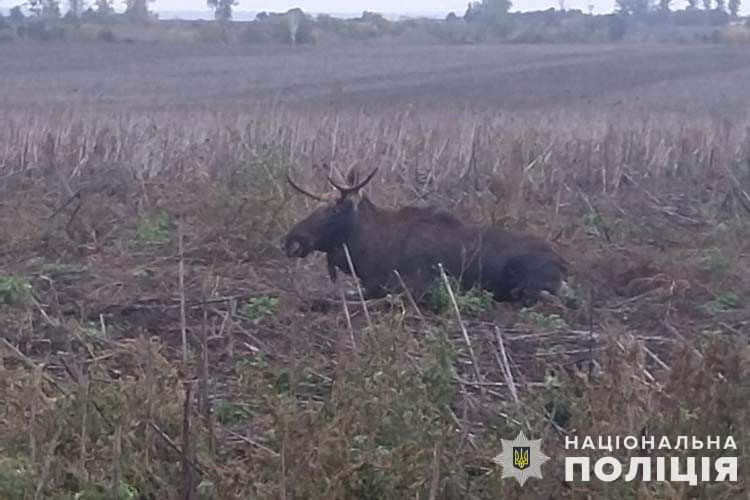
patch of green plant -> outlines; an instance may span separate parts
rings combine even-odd
[[[545,410],[548,417],[552,419],[559,427],[566,428],[569,424],[572,416],[573,408],[573,402],[566,392],[564,391],[564,387],[557,375],[550,373],[545,374],[544,389],[541,391]]]
[[[462,312],[470,315],[474,315],[491,310],[494,305],[494,300],[491,292],[476,287],[468,290],[463,290],[458,282],[454,278],[449,278],[448,280],[459,308]],[[442,314],[450,310],[452,306],[449,292],[443,280],[438,277],[433,283],[429,292],[429,306],[438,313]]]
[[[100,343],[106,339],[100,325],[90,322],[88,324],[82,325],[78,328],[78,332],[83,339],[92,343]]]
[[[61,275],[70,274],[81,273],[85,271],[84,267],[78,265],[47,261],[43,258],[37,258],[29,262],[31,268],[40,274],[53,277]]]
[[[568,328],[568,325],[564,318],[563,318],[557,314],[545,314],[526,308],[525,308],[520,311],[519,315],[522,321],[536,325],[542,328],[551,329],[561,329]]]
[[[273,386],[277,393],[280,394],[288,393],[291,388],[291,375],[289,369],[285,367],[274,369]]]
[[[215,409],[215,414],[218,422],[224,425],[230,426],[245,422],[253,417],[253,413],[245,405],[239,404],[224,400],[216,402]]]
[[[52,500],[135,500],[141,497],[138,489],[124,482],[121,482],[113,489],[96,484],[86,484],[78,491],[74,493],[58,493]]]
[[[565,306],[571,309],[577,309],[583,304],[583,295],[579,287],[570,278],[569,282],[564,282],[560,288],[559,293],[559,298]]]
[[[718,295],[715,299],[705,304],[704,307],[709,313],[719,313],[742,308],[743,307],[743,303],[740,297],[733,293],[730,292]]]
[[[732,266],[729,260],[718,247],[712,247],[705,250],[700,261],[700,267],[705,271],[715,273],[722,273],[728,270]]]
[[[156,215],[144,216],[138,221],[135,238],[138,243],[146,245],[159,245],[167,243],[171,240],[171,236],[172,222],[168,214],[162,212]]]
[[[217,495],[217,490],[216,486],[213,481],[207,480],[205,479],[200,482],[196,488],[197,500],[213,500],[219,497]]]
[[[92,395],[102,416],[113,421],[121,417],[124,413],[128,411],[128,391],[124,390],[123,385],[116,383],[111,384],[100,384],[92,385]]]
[[[14,276],[0,276],[0,303],[13,306],[18,306],[27,304],[32,299],[32,287],[29,282],[22,278]]]
[[[308,393],[316,394],[322,397],[326,396],[330,393],[332,381],[321,376],[307,368],[304,368],[301,379],[297,384],[297,389],[300,391],[304,391]]]
[[[265,370],[270,366],[266,357],[261,351],[250,357],[244,357],[235,361],[234,366],[235,371],[240,375],[253,370]]]
[[[277,297],[262,295],[264,296],[254,297],[248,300],[240,309],[240,314],[257,323],[266,318],[275,316],[278,310],[279,300]]]
[[[608,243],[615,239],[616,234],[620,231],[620,226],[617,222],[613,223],[606,220],[601,214],[594,212],[588,212],[583,218],[583,223],[586,233],[604,240]]]
[[[7,499],[19,499],[26,498],[35,491],[37,481],[33,466],[26,460],[18,458],[4,457],[0,457],[0,498]]]
[[[351,498],[373,499],[388,498],[388,494],[393,487],[392,485],[393,479],[385,470],[366,463],[363,467],[359,468],[353,476],[351,480],[350,491]]]
[[[455,397],[454,372],[454,363],[457,356],[456,347],[443,336],[430,342],[431,356],[423,373],[422,379],[425,385],[431,401],[437,405],[447,407]]]

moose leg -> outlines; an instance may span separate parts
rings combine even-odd
[[[537,288],[533,288],[519,287],[511,290],[510,295],[511,300],[515,302],[520,302],[523,307],[530,307],[537,303],[541,293],[541,290]]]
[[[534,304],[539,299],[541,292],[545,291],[555,295],[558,291],[563,277],[563,272],[558,262],[550,257],[548,253],[532,253],[512,258],[508,261],[501,275],[501,279],[494,286],[496,296],[508,293],[510,300],[522,302],[526,305]]]
[[[398,282],[398,286],[394,288],[399,292],[408,292],[417,303],[423,303],[426,299],[430,289],[431,281],[434,277],[429,273],[425,272],[421,269],[417,269],[413,271],[400,274],[401,279]]]
[[[386,295],[386,291],[382,287],[376,286],[365,286],[359,285],[362,293],[362,297],[360,297],[359,291],[352,292],[344,294],[347,301],[357,302],[364,298],[364,300],[371,300],[381,298]]]

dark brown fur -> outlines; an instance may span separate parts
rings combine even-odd
[[[394,210],[376,207],[369,199],[354,192],[342,191],[339,197],[314,211],[306,218],[293,227],[283,241],[288,256],[303,258],[313,251],[326,252],[330,276],[335,280],[337,269],[351,275],[343,248],[344,243],[348,247],[356,275],[361,279],[367,298],[379,297],[391,292],[403,291],[393,270],[397,270],[410,292],[418,299],[422,298],[438,275],[437,263],[442,263],[447,274],[458,279],[465,288],[479,286],[491,291],[496,300],[534,299],[542,289],[556,294],[566,273],[565,262],[542,240],[533,236],[505,230],[492,226],[467,225],[453,215],[441,209],[408,207]]]

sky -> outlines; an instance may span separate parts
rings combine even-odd
[[[391,14],[419,15],[434,14],[444,15],[452,11],[460,15],[465,11],[468,0],[353,0],[240,0],[234,11],[285,11],[293,7],[301,7],[305,12],[318,13],[335,13],[358,14],[365,10]],[[153,11],[204,11],[209,13],[205,0],[157,0],[151,4]],[[587,12],[591,4],[595,13],[608,13],[614,9],[614,0],[562,0],[568,9],[578,9]],[[552,7],[559,8],[559,0],[513,0],[513,10],[538,10]],[[24,3],[24,0],[0,0],[0,7],[8,8],[14,5]],[[686,0],[674,0],[673,8],[683,8]],[[743,10],[746,14],[750,9],[750,0],[744,0]],[[124,0],[116,0],[116,5],[123,4]],[[93,0],[88,0],[87,3],[93,3]],[[66,0],[60,2],[65,4]]]

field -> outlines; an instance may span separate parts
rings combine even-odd
[[[750,493],[750,135],[750,51],[730,45],[449,46],[380,44],[305,48],[151,44],[38,44],[22,42],[0,46],[0,380],[0,498],[103,499],[494,499],[499,498],[746,499]],[[285,184],[286,171],[313,190],[325,191],[326,163],[338,171],[380,169],[367,194],[380,206],[433,203],[474,221],[499,224],[544,236],[571,264],[568,286],[562,296],[530,307],[494,302],[478,291],[456,292],[455,305],[443,285],[430,308],[415,308],[406,296],[368,302],[342,300],[340,292],[355,293],[355,283],[330,284],[322,257],[288,260],[279,249],[283,234],[314,207]],[[563,482],[564,437],[585,435],[735,437],[740,480],[691,486],[684,482]],[[552,461],[543,466],[544,477],[519,486],[491,461],[520,429],[537,440]],[[658,450],[651,454],[686,457],[689,450]],[[721,456],[722,450],[701,450],[697,456]],[[627,465],[631,450],[614,452]]]

